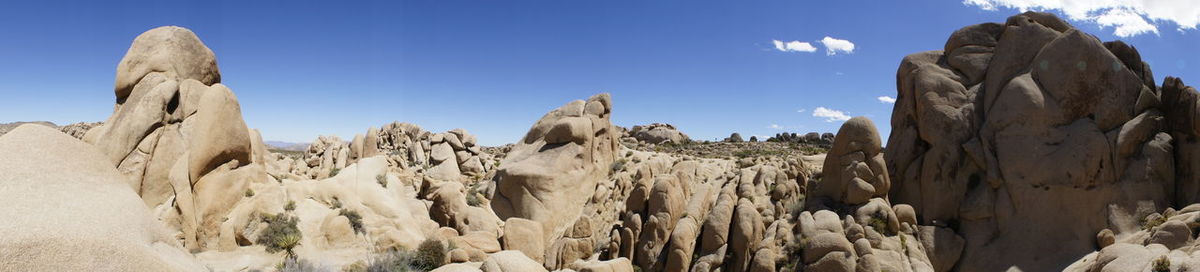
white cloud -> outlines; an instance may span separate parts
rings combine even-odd
[[[855,46],[852,42],[846,40],[834,38],[827,36],[818,41],[826,47],[826,55],[835,55],[839,53],[849,54],[854,52]]]
[[[1094,23],[1103,28],[1112,26],[1114,35],[1120,37],[1127,37],[1149,33],[1158,33],[1158,23],[1171,22],[1177,25],[1177,29],[1181,31],[1197,28],[1200,23],[1200,1],[1192,0],[1041,0],[1037,1],[1027,0],[963,0],[963,4],[993,11],[999,7],[1017,9],[1021,11],[1035,10],[1040,11],[1057,11],[1065,15],[1068,20]]]
[[[777,124],[772,124],[767,127],[767,128],[777,130],[784,130],[784,127]]]
[[[803,109],[803,108],[796,111],[799,113],[803,113],[807,111],[807,109]]]
[[[895,98],[888,96],[880,96],[876,98],[882,103],[886,103],[893,104],[896,102],[896,98]]]
[[[849,120],[851,117],[841,111],[829,109],[824,107],[817,107],[813,112],[812,116],[820,118],[825,118],[826,122],[843,121]]]
[[[778,40],[773,40],[774,45],[777,50],[784,52],[814,52],[818,49],[810,43],[797,41],[786,42]]]

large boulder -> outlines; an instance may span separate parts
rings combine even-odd
[[[677,130],[673,125],[660,123],[655,123],[643,126],[639,125],[632,128],[629,133],[630,135],[639,141],[655,144],[670,143],[682,143],[690,140],[690,138],[685,134]]]
[[[598,181],[607,178],[619,146],[616,130],[609,120],[612,108],[609,94],[598,94],[585,101],[576,100],[550,112],[537,121],[522,140],[515,144],[502,162],[494,181],[496,188],[491,204],[492,208],[501,219],[516,217],[529,219],[542,224],[544,228],[543,239],[545,245],[549,245],[564,233],[581,214],[584,206],[594,193]]]
[[[0,179],[0,198],[5,199],[5,208],[0,209],[0,217],[6,218],[0,224],[0,265],[4,270],[25,271],[206,271],[150,212],[134,191],[130,190],[123,176],[117,172],[105,155],[96,148],[51,128],[35,125],[23,125],[0,138]]]
[[[1194,180],[1176,180],[1176,176],[1195,178],[1193,156],[1181,148],[1193,140],[1195,95],[1181,87],[1164,87],[1160,94],[1149,69],[1134,49],[1121,42],[1102,42],[1048,13],[1028,12],[1012,16],[1004,24],[988,23],[965,27],[951,34],[943,50],[918,53],[905,57],[897,72],[897,99],[892,117],[892,130],[884,157],[894,188],[889,194],[892,201],[911,205],[920,224],[954,229],[965,241],[960,260],[953,264],[957,243],[932,243],[931,257],[938,270],[982,271],[1060,269],[1096,248],[1095,233],[1108,228],[1121,237],[1140,229],[1140,219],[1177,201],[1195,201]],[[955,236],[936,230],[925,237]],[[1070,217],[1061,216],[1063,211],[1073,211]]]
[[[248,129],[243,121],[239,103],[230,89],[219,83],[220,77],[213,53],[189,30],[178,27],[159,27],[143,33],[136,38],[118,67],[115,89],[116,103],[114,113],[104,123],[89,130],[83,138],[97,147],[125,178],[130,188],[139,194],[147,207],[166,206],[161,209],[175,212],[158,214],[172,226],[180,227],[188,248],[203,247],[194,243],[206,233],[218,233],[214,227],[232,207],[251,181],[267,181],[263,163],[254,161],[266,156],[255,156],[255,143],[262,143],[259,134]]]
[[[864,117],[855,117],[844,123],[837,134],[832,148],[826,156],[823,168],[823,179],[810,181],[808,200],[810,209],[817,209],[826,207],[835,208],[847,205],[862,205],[872,198],[886,196],[890,189],[890,179],[884,161],[879,135],[873,122]]]

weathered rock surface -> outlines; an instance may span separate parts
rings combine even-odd
[[[161,209],[175,211],[160,218],[181,229],[186,246],[193,249],[215,247],[216,227],[251,183],[267,181],[262,161],[255,161],[254,144],[262,142],[257,133],[248,129],[243,121],[239,104],[230,89],[219,83],[220,77],[213,53],[189,30],[178,27],[160,27],[143,33],[136,38],[118,67],[115,89],[117,103],[113,115],[105,122],[88,130],[83,138],[97,147],[126,179],[130,188],[139,194],[147,207],[174,207]]]
[[[1096,249],[1098,232],[1107,229],[1119,240],[1139,231],[1140,221],[1149,214],[1172,205],[1185,205],[1196,201],[1196,161],[1189,146],[1195,137],[1195,89],[1190,90],[1177,80],[1169,78],[1162,88],[1156,87],[1150,70],[1133,47],[1119,41],[1102,42],[1048,13],[1028,12],[1012,16],[1003,24],[987,23],[965,27],[951,34],[943,50],[918,53],[905,57],[897,72],[898,99],[892,114],[892,130],[884,156],[894,189],[889,192],[892,201],[912,205],[918,223],[939,227],[924,237],[952,237],[941,228],[950,228],[966,242],[959,259],[952,264],[948,259],[958,254],[942,250],[958,243],[943,244],[943,239],[925,244],[939,272],[951,266],[960,271],[1058,270]],[[1161,234],[1164,243],[1178,245],[1178,233]],[[1114,271],[1141,270],[1140,266],[1122,266]],[[1111,252],[1101,252],[1100,257],[1109,258]]]
[[[584,205],[593,194],[598,181],[606,178],[610,171],[610,166],[615,159],[618,146],[616,131],[609,121],[612,100],[607,93],[591,97],[586,101],[579,100],[573,101],[547,114],[535,123],[523,139],[515,145],[502,162],[495,180],[496,190],[490,206],[501,219],[516,217],[529,219],[543,224],[543,240],[547,246],[563,235],[580,216]]]
[[[677,130],[673,125],[661,123],[654,123],[644,126],[638,125],[633,127],[628,133],[633,137],[639,141],[653,144],[674,143],[682,143],[690,140],[690,138],[685,134]]]
[[[877,197],[886,197],[890,189],[890,179],[884,161],[879,135],[872,121],[864,117],[855,117],[844,123],[839,130],[833,145],[826,157],[823,168],[824,178],[809,185],[808,205],[809,209],[836,208],[846,205],[857,205],[866,203],[869,199]]]
[[[5,199],[5,208],[0,210],[0,216],[6,219],[0,223],[0,264],[4,270],[23,271],[51,270],[56,271],[91,271],[102,270],[125,271],[206,271],[150,212],[135,192],[129,190],[124,177],[118,173],[104,154],[94,147],[51,128],[37,125],[23,125],[0,138],[0,179],[0,198]]]

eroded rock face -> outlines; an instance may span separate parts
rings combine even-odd
[[[1028,12],[1011,17],[1004,24],[988,23],[965,27],[953,33],[942,50],[907,55],[897,71],[898,100],[893,111],[891,133],[885,154],[887,168],[895,188],[890,194],[893,201],[912,205],[920,224],[952,228],[967,242],[955,269],[966,271],[1061,268],[1095,249],[1096,232],[1110,228],[1119,237],[1138,228],[1141,217],[1181,199],[1194,202],[1189,183],[1176,183],[1176,176],[1189,176],[1187,151],[1180,150],[1177,137],[1191,135],[1196,126],[1180,120],[1191,120],[1194,95],[1170,95],[1155,86],[1149,69],[1134,49],[1121,42],[1102,42],[1048,13]],[[936,261],[939,270],[948,265],[944,260]],[[1062,217],[1062,211],[1073,211],[1070,218]],[[939,251],[937,256],[954,256]]]
[[[126,179],[130,188],[139,194],[148,207],[169,206],[179,214],[164,219],[168,224],[181,227],[188,248],[216,246],[208,241],[215,239],[219,222],[251,183],[267,181],[261,158],[265,150],[257,133],[248,129],[242,119],[240,105],[230,89],[219,83],[220,77],[213,53],[189,30],[178,27],[159,27],[143,33],[136,38],[118,67],[115,89],[117,103],[113,114],[107,121],[88,130],[83,138],[97,147]],[[255,159],[255,144],[260,148]]]
[[[839,208],[845,205],[856,205],[863,204],[874,197],[886,197],[891,185],[890,178],[886,169],[878,132],[873,122],[864,117],[855,117],[844,123],[837,134],[833,147],[826,156],[823,167],[824,179],[809,185],[808,205],[809,209]]]
[[[630,135],[639,141],[653,144],[672,143],[682,143],[691,139],[685,134],[677,130],[673,125],[661,123],[654,123],[643,126],[639,125],[633,127],[629,132]]]
[[[552,245],[554,240],[562,236],[580,214],[584,206],[593,194],[598,181],[607,177],[619,146],[617,133],[609,120],[612,104],[609,94],[598,94],[585,101],[579,100],[573,101],[547,114],[537,122],[502,162],[495,180],[496,190],[490,206],[501,219],[518,217],[532,220],[543,224],[545,245]]]

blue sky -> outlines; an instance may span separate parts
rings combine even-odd
[[[247,124],[262,131],[265,139],[307,143],[319,135],[335,134],[345,139],[392,121],[412,122],[435,132],[460,127],[478,135],[482,144],[497,145],[516,141],[545,113],[569,101],[604,91],[614,95],[614,123],[624,126],[657,122],[672,123],[696,139],[713,140],[737,131],[744,135],[772,135],[778,132],[834,132],[842,122],[812,115],[819,107],[873,119],[886,139],[892,104],[881,102],[879,96],[895,96],[895,71],[901,58],[910,53],[940,49],[951,32],[963,26],[984,22],[1001,22],[1021,9],[1049,9],[1072,17],[1072,23],[1104,40],[1121,39],[1137,47],[1158,78],[1179,76],[1192,85],[1200,84],[1200,34],[1194,29],[1178,30],[1192,15],[1157,16],[1153,7],[1117,7],[1079,13],[1079,6],[1018,6],[1005,0],[929,1],[448,1],[305,2],[301,1],[211,1],[97,2],[23,1],[5,3],[0,18],[0,122],[46,120],[61,124],[105,120],[112,112],[114,69],[135,35],[157,26],[177,25],[193,29],[217,55],[223,82],[238,95]],[[827,37],[851,42],[855,49],[830,55],[821,40]],[[815,52],[777,50],[774,41],[808,43]],[[1119,12],[1141,12],[1154,31]],[[1194,2],[1178,1],[1192,7],[1168,9],[1199,11]]]

